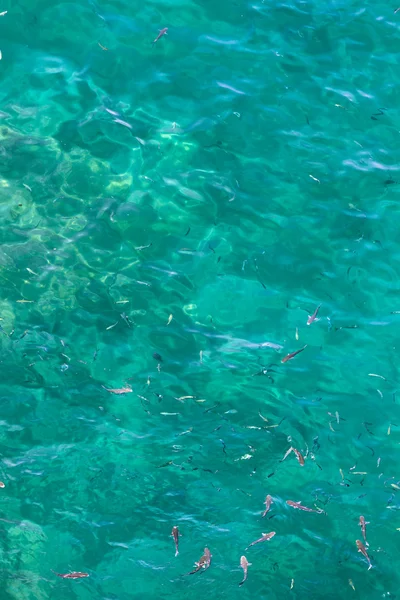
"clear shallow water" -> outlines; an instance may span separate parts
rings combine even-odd
[[[398,169],[398,55],[400,14],[381,2],[126,2],[5,2],[0,8],[1,50],[0,196],[1,366],[1,497],[1,596],[8,599],[203,597],[381,598],[398,596],[399,427],[398,362],[399,310]],[[356,550],[359,515],[367,517],[372,571]],[[266,531],[276,531],[276,537],[245,552],[252,566],[242,589],[239,561],[247,545]],[[212,567],[203,574],[184,578],[207,544],[213,555]],[[286,499],[323,507],[327,515],[296,511],[286,505]],[[91,578],[73,581],[58,579],[52,572],[87,571]],[[293,455],[279,462],[292,443],[308,457],[302,468]],[[180,555],[175,559],[171,526],[181,528]],[[266,493],[275,499],[267,519],[261,520]],[[103,389],[128,386],[133,393],[115,396]],[[283,356],[308,344],[303,353],[282,365]],[[320,303],[319,320],[307,327],[307,318]],[[160,28],[169,27],[169,35],[151,46]]]

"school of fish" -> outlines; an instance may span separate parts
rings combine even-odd
[[[299,500],[289,500],[283,501],[267,493],[264,501],[265,509],[261,514],[261,519],[265,519],[272,509],[272,505],[279,506],[282,511],[285,506],[296,510],[325,516],[326,512],[317,506],[313,508],[302,504]],[[358,522],[361,532],[361,539],[354,539],[357,552],[361,554],[369,570],[373,567],[368,551],[369,545],[367,538],[367,527],[368,523],[361,514]],[[212,566],[212,555],[210,550],[206,545],[201,556],[194,564],[193,568],[184,575],[189,576],[204,572]],[[305,467],[305,457],[298,448],[291,445],[279,462],[285,461],[293,453],[300,467]],[[275,536],[279,536],[279,532],[271,531],[267,533],[262,533],[260,537],[249,543],[245,550],[246,552],[255,546],[271,541]],[[59,578],[71,580],[88,578],[90,573],[78,571],[71,571],[64,573],[53,571],[54,575]],[[248,579],[248,571],[252,564],[245,556],[241,554],[238,567],[243,570],[243,579],[237,582],[239,587],[243,586]],[[124,395],[134,392],[130,386],[126,385],[119,388],[102,387],[109,393],[115,395]],[[177,525],[173,525],[171,533],[175,549],[175,557],[179,556],[179,545],[181,534]],[[297,357],[306,350],[307,345],[286,354],[281,360],[281,364],[285,364]],[[318,315],[321,308],[320,303],[306,321],[308,326],[319,320]],[[168,33],[168,27],[163,27],[152,43],[155,44]],[[153,357],[159,363],[157,368],[160,370],[163,359],[160,354],[154,352]],[[270,368],[263,368],[259,374],[267,375],[271,379],[270,373],[276,373]],[[194,396],[184,396],[175,399],[181,401],[194,398]],[[338,412],[334,415],[329,414],[339,423],[340,419]],[[171,323],[173,316],[172,314],[168,317],[167,326]],[[349,584],[355,592],[353,581],[349,579]],[[291,579],[290,590],[294,588],[294,579]],[[125,319],[129,327],[131,325],[123,313],[121,317]],[[296,340],[300,339],[296,328]],[[6,15],[8,11],[3,11],[0,16]],[[0,481],[0,487],[4,488],[5,484]],[[109,49],[99,44],[104,51]],[[16,300],[21,303],[30,301],[24,300]],[[106,328],[110,329],[114,327],[116,323]],[[261,414],[259,415],[263,420],[268,421]],[[202,363],[202,350],[199,357]],[[378,377],[373,373],[368,375]],[[170,460],[167,464],[174,464]],[[250,457],[246,454],[243,458]],[[396,8],[395,13],[400,10]],[[148,247],[144,246],[137,249]],[[343,479],[343,473],[340,471]]]
[[[372,563],[367,550],[369,543],[367,542],[366,527],[369,523],[365,520],[364,516],[359,516],[359,523],[363,542],[358,539],[355,540],[357,551],[362,554],[367,564],[369,571],[372,567]],[[192,575],[199,572],[203,572],[210,568],[212,555],[208,547],[205,547],[204,553],[198,561],[194,563],[194,568],[186,575]],[[321,514],[327,513],[319,507],[311,508],[300,503],[300,501],[286,500],[286,505],[291,508],[310,513]],[[300,450],[291,445],[279,462],[285,461],[292,452],[294,454],[300,466],[304,468],[305,462],[305,458]],[[243,554],[240,558],[240,566],[243,571],[243,579],[237,584],[241,587],[248,579],[248,568],[252,565]],[[254,546],[270,540],[276,536],[275,530],[268,533],[262,533],[261,537],[249,543],[245,551]],[[179,539],[180,535],[178,526],[174,526],[171,533],[175,546],[175,556],[179,555]],[[267,494],[264,502],[265,506],[265,510],[261,513],[261,518],[265,518],[270,511],[274,500],[270,494]],[[307,348],[306,344],[305,346],[296,351],[287,354],[281,361],[283,364],[293,359]],[[308,317],[307,325],[311,325],[317,318],[321,305],[318,305],[313,314]],[[355,590],[353,582],[349,578],[349,585]],[[337,422],[339,422],[340,418],[337,412],[335,416]],[[294,580],[292,579],[290,589],[294,588]],[[264,420],[266,420],[260,413],[260,417]]]
[[[366,528],[369,524],[361,514],[359,518],[359,524],[363,541],[356,538],[355,542],[357,550],[364,557],[369,571],[372,567],[372,563],[367,550],[368,546]],[[212,556],[210,549],[205,547],[200,559],[194,563],[194,568],[185,575],[191,575],[208,570],[211,566]],[[301,502],[287,499],[285,504],[291,508],[309,513],[326,514],[326,512],[319,507],[312,508],[304,505]],[[300,450],[291,445],[279,462],[285,461],[293,453],[301,467],[305,467],[305,458]],[[243,572],[243,579],[237,583],[241,588],[248,579],[248,570],[252,563],[248,562],[246,556],[241,555],[239,565]],[[89,574],[85,572],[73,571],[66,573],[53,572],[56,576],[63,579],[80,579],[89,577]],[[246,551],[255,546],[271,540],[278,534],[274,531],[270,531],[248,544]],[[263,520],[270,511],[273,504],[277,502],[277,498],[273,499],[271,495],[267,494],[264,501],[265,509],[260,516]],[[175,557],[179,556],[179,539],[181,535],[178,526],[174,525],[171,532],[175,548]],[[129,386],[118,388],[109,388],[102,386],[106,391],[112,394],[119,395],[131,393],[133,389]],[[280,362],[285,363],[293,359],[305,350],[307,345],[286,355]],[[322,305],[318,305],[313,314],[308,317],[307,325],[311,325],[316,319]],[[162,358],[157,352],[152,355],[157,361],[162,362]],[[167,29],[163,29],[154,42],[167,33]],[[183,400],[194,396],[185,396],[176,400]],[[339,424],[340,418],[336,412],[335,418]],[[350,578],[349,585],[354,589],[354,584]],[[292,579],[290,589],[294,587],[294,580]],[[259,415],[263,420],[268,421],[261,414]],[[169,316],[168,325],[173,319]],[[165,464],[173,464],[170,462]]]

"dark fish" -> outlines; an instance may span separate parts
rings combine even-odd
[[[166,26],[165,28],[161,29],[158,35],[154,41],[153,42],[154,45],[162,36],[167,35],[168,29]]]
[[[368,522],[366,522],[364,517],[362,516],[360,516],[359,520],[359,524],[361,528],[362,533],[365,543],[366,547],[367,546],[369,545],[366,538],[366,525],[370,523]]]
[[[196,568],[192,571],[187,574],[191,575],[196,573],[202,569],[206,570],[207,569],[209,568],[211,564],[211,560],[212,556],[207,546],[204,550],[204,554],[203,555],[198,562],[195,563]]]
[[[162,464],[162,465],[157,466],[156,468],[161,468],[169,466],[173,464],[173,461],[171,460],[167,462]]]
[[[290,353],[284,357],[281,361],[283,363],[285,363],[290,360],[294,358],[295,356],[304,351],[307,346],[306,344],[304,347],[294,352]]]
[[[368,555],[365,547],[360,540],[356,540],[356,544],[358,549],[358,552],[361,552],[367,560],[369,565],[368,570],[372,568],[372,565],[370,559]]]
[[[242,586],[247,579],[248,571],[248,567],[252,565],[252,563],[249,563],[246,558],[245,556],[241,556],[240,562],[240,566],[241,566],[244,572],[244,576],[243,580],[239,583],[239,586]]]
[[[302,510],[308,512],[312,512],[320,514],[320,513],[324,513],[324,511],[320,509],[312,509],[304,506],[299,503],[301,502],[296,502],[289,500],[287,500],[287,504],[292,507],[296,509]]]
[[[311,325],[316,319],[318,314],[318,312],[321,306],[321,305],[322,304],[318,305],[314,312],[311,316],[309,316],[307,321],[307,325]]]
[[[59,577],[65,579],[74,579],[85,578],[89,577],[89,573],[79,572],[72,572],[65,574],[58,573],[54,571],[53,572],[54,574]]]
[[[273,502],[273,500],[271,496],[269,495],[267,495],[264,503],[266,506],[266,508],[262,515],[262,518],[264,518],[269,511],[270,509],[270,507]]]
[[[125,313],[121,313],[120,315],[121,317],[125,322],[130,329],[131,327],[131,323],[129,318]]]
[[[263,532],[262,537],[256,540],[250,544],[249,545],[246,549],[246,550],[252,546],[259,543],[266,541],[268,541],[273,537],[275,536],[276,532],[271,532],[266,534],[264,533]]]
[[[179,531],[177,526],[174,526],[172,529],[171,535],[172,535],[174,540],[175,546],[176,552],[175,550],[175,555],[176,557],[179,553]]]
[[[161,362],[163,362],[163,360],[160,354],[158,353],[153,353],[153,358],[158,361]]]

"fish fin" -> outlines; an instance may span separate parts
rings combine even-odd
[[[179,555],[179,551],[177,550],[176,549],[175,556],[175,557]]]
[[[248,563],[248,566],[252,566],[252,563]]]
[[[266,536],[267,534],[266,533],[262,533],[262,536]]]
[[[369,570],[374,567],[372,565],[370,562],[368,569]]]

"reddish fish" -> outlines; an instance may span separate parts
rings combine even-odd
[[[204,554],[203,555],[198,562],[195,563],[195,569],[189,573],[187,574],[189,575],[194,574],[203,569],[205,570],[209,568],[211,564],[211,560],[212,556],[207,546],[204,550]]]
[[[295,356],[304,351],[307,346],[306,344],[304,347],[294,352],[290,353],[284,357],[281,361],[283,363],[285,363],[294,358]]]
[[[307,322],[307,325],[311,325],[316,319],[320,308],[321,306],[321,304],[317,306],[317,307],[312,315],[309,315]]]
[[[367,560],[369,565],[368,570],[372,568],[372,565],[370,559],[368,555],[365,547],[360,540],[356,540],[356,543],[358,550],[359,553],[360,551]]]
[[[312,512],[320,514],[320,513],[324,513],[324,511],[320,509],[313,509],[303,506],[300,502],[296,502],[289,500],[287,500],[286,503],[290,506],[296,509],[302,510],[308,512]]]
[[[162,36],[167,35],[168,29],[166,26],[165,28],[161,29],[158,35],[154,41],[153,42],[154,45]]]
[[[242,586],[247,579],[248,571],[248,567],[252,565],[252,563],[249,563],[246,558],[245,556],[241,556],[240,562],[240,566],[241,566],[244,572],[244,576],[243,580],[239,583],[239,586]]]
[[[53,572],[54,574],[59,577],[65,579],[74,579],[85,578],[89,577],[89,573],[79,572],[72,572],[65,574],[58,573],[54,571]]]
[[[173,526],[171,534],[174,540],[176,552],[175,550],[175,556],[178,556],[179,552],[179,531],[177,526]]]
[[[262,518],[264,518],[269,511],[272,503],[273,503],[273,500],[271,496],[269,495],[267,495],[264,503],[266,507],[266,508],[262,515]]]
[[[292,449],[295,454],[298,461],[301,466],[304,466],[305,463],[303,455],[300,452],[300,451],[293,447]]]
[[[273,537],[275,536],[276,532],[271,532],[266,534],[264,533],[263,532],[262,537],[256,540],[250,544],[249,545],[246,549],[246,550],[252,546],[259,543],[266,541],[268,541]]]
[[[370,523],[368,522],[366,522],[364,517],[362,516],[360,516],[359,520],[359,524],[361,528],[362,533],[365,543],[366,546],[370,546],[369,545],[366,538],[366,525]]]

